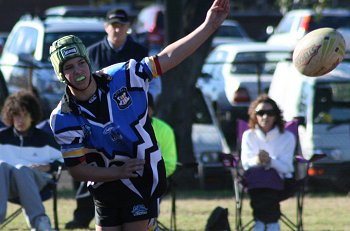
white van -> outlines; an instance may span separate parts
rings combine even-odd
[[[319,183],[331,183],[339,189],[349,191],[350,189],[350,82],[350,63],[343,62],[332,72],[321,77],[308,77],[301,74],[295,69],[293,63],[289,61],[283,61],[278,64],[274,73],[268,95],[274,99],[283,111],[285,120],[289,121],[294,118],[299,118],[301,123],[299,130],[300,142],[302,153],[307,160],[315,154],[326,154],[326,157],[315,162],[309,170],[310,180]]]

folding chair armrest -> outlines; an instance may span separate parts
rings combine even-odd
[[[240,159],[238,155],[224,153],[220,153],[220,155],[219,156],[222,162],[225,167],[231,167],[235,168],[238,167]]]

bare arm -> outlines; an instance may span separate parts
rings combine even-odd
[[[83,163],[79,165],[72,167],[68,168],[70,173],[75,180],[82,181],[106,182],[117,180],[138,177],[137,171],[139,171],[143,169],[145,161],[138,159],[130,159],[125,161],[124,165],[120,166],[113,166],[109,168],[93,166]]]
[[[215,0],[210,8],[207,13],[205,21],[191,33],[184,37],[169,45],[163,50],[158,54],[159,60],[160,65],[163,73],[171,69],[176,66],[193,53],[212,35],[225,19],[229,13],[230,6],[229,4],[229,0]]]

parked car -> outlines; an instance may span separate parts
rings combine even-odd
[[[247,107],[253,99],[255,99],[259,93],[267,92],[277,62],[291,56],[291,51],[290,47],[269,45],[265,43],[255,42],[239,44],[234,43],[219,45],[209,54],[202,68],[202,76],[198,77],[197,84],[199,87],[211,100],[215,108],[220,111],[229,111],[233,108]]]
[[[244,28],[236,21],[232,20],[225,20],[218,29],[218,30],[214,35],[212,43],[212,47],[216,47],[218,45],[228,43],[252,42],[253,40],[248,35]]]
[[[91,18],[49,17],[44,19],[29,17],[22,17],[15,25],[11,31],[5,45],[0,61],[0,69],[4,76],[10,92],[14,92],[20,88],[32,89],[37,93],[41,100],[46,117],[50,115],[51,110],[56,107],[63,94],[65,85],[58,81],[51,64],[49,60],[49,48],[53,41],[65,35],[73,34],[81,38],[85,45],[87,46],[101,39],[105,34],[104,28],[102,20]]]
[[[327,156],[313,163],[309,169],[310,183],[321,185],[332,185],[343,191],[350,191],[350,185],[350,120],[350,62],[343,62],[338,65],[335,70],[321,77],[314,78],[305,76],[297,71],[292,62],[288,61],[278,63],[269,90],[269,96],[274,99],[282,110],[285,118],[288,121],[298,117],[300,122],[299,131],[299,136],[301,152],[306,159],[310,159],[314,156],[326,155]]]
[[[133,33],[137,41],[148,47],[151,53],[156,53],[161,50],[164,45],[165,37],[165,20],[164,15],[165,9],[162,4],[151,4],[151,5],[144,7],[139,13],[132,27]]]
[[[341,27],[350,27],[350,10],[344,9],[325,9],[320,12],[316,12],[315,10],[311,9],[300,9],[298,10],[293,10],[285,14],[276,28],[268,39],[266,43],[273,44],[285,44],[290,45],[294,47],[296,44],[304,35],[313,30],[324,27],[329,27],[337,29]]]
[[[141,43],[149,47],[151,53],[159,52],[164,45],[165,39],[165,14],[164,16],[165,9],[164,5],[160,4],[151,4],[140,11],[132,27],[135,38]],[[214,35],[212,47],[214,47],[220,44],[234,42],[248,42],[253,41],[248,35],[244,29],[237,21],[233,20],[225,20]]]
[[[98,6],[92,5],[63,5],[52,7],[49,8],[44,11],[44,17],[51,17],[55,16],[68,17],[86,17],[84,18],[91,17],[100,18],[104,19],[105,18],[108,11],[114,8],[119,8],[125,10],[128,14],[128,15],[131,20],[131,21],[137,16],[138,12],[135,8],[133,8],[131,3],[120,3],[116,4],[110,4],[96,5]]]
[[[267,92],[276,66],[277,62],[291,56],[291,48],[284,46],[276,46],[260,42],[250,42],[252,43],[230,44],[223,44],[218,46],[210,52],[202,68],[202,74],[197,80],[197,85],[202,91],[210,99],[222,126],[227,140],[232,148],[235,146],[235,125],[236,119],[247,119],[247,111],[250,103],[261,93]]]
[[[217,118],[210,102],[197,87],[196,87],[192,101],[193,114],[192,119],[192,136],[193,150],[198,166],[198,176],[200,187],[203,189],[207,189],[232,188],[232,180],[231,175],[228,169],[224,168],[220,159],[220,153],[230,153],[230,149],[219,125]]]

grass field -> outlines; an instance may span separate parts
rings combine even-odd
[[[204,231],[207,220],[211,212],[217,205],[229,209],[229,218],[231,230],[234,230],[235,204],[231,191],[227,190],[225,191],[187,191],[177,192],[176,209],[176,221],[178,231]],[[311,194],[306,195],[304,202],[304,211],[303,222],[305,231],[350,231],[350,197],[345,195],[335,194]],[[61,230],[64,230],[64,224],[72,218],[72,214],[75,207],[74,195],[72,191],[60,191],[59,198],[59,225]],[[160,222],[169,228],[171,209],[171,197],[166,195],[161,204],[161,214],[159,218]],[[282,211],[291,218],[295,218],[295,208],[296,200],[291,198],[282,203]],[[5,228],[5,230],[28,230],[26,224],[22,215],[21,215]],[[243,218],[246,222],[249,218],[251,213],[249,206],[249,201],[245,199],[243,206]],[[44,203],[48,213],[51,217],[52,214],[51,209],[51,200]],[[10,204],[8,210],[10,212],[17,207],[14,205]],[[282,224],[281,227],[282,231],[289,229]],[[94,229],[94,224],[92,221],[89,228]]]

